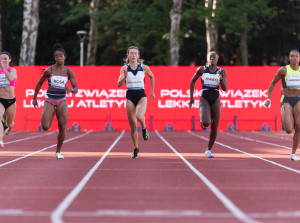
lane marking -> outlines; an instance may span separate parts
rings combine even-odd
[[[28,157],[40,152],[41,152],[50,148],[57,146],[57,144],[55,144],[50,146],[49,146],[37,151],[33,152],[21,157],[15,159],[4,163],[0,164],[0,167],[2,167],[15,162]],[[74,140],[85,136],[91,133],[91,131],[89,131],[83,134],[69,139],[64,141],[64,143],[66,143]]]
[[[223,132],[223,134],[231,136],[237,138],[250,141],[255,142],[256,142],[260,143],[274,146],[287,149],[291,150],[291,148],[286,146],[281,145],[267,142],[263,141],[250,138],[241,136],[237,136],[233,134]]]
[[[264,161],[280,167],[294,172],[296,173],[300,173],[300,170],[294,169],[283,165],[275,162],[258,156],[238,149],[232,147],[219,142],[215,141],[215,144],[217,144],[232,150],[234,150],[241,153],[251,156]],[[198,135],[190,131],[188,131],[188,133],[196,137],[200,138],[204,140],[209,141],[209,139],[205,137],[201,136]]]
[[[50,132],[45,134],[33,136],[20,139],[12,141],[6,142],[5,141],[4,145],[17,142],[24,141],[25,140],[37,138],[50,135],[53,134],[54,134],[54,132]]]
[[[255,134],[257,135],[258,133],[261,137],[261,135],[271,138],[281,139],[291,141],[294,140],[290,137],[276,136],[277,135],[273,136],[275,135],[266,134],[261,132],[254,131],[250,131],[250,133]]]
[[[64,216],[69,217],[141,217],[154,218],[158,217],[179,218],[210,218],[214,219],[219,218],[235,218],[231,213],[217,212],[205,212],[197,210],[142,210],[138,211],[130,210],[98,210],[96,211],[75,211],[65,212]],[[0,209],[0,216],[16,217],[16,216],[20,217],[25,216],[39,217],[43,216],[46,217],[50,216],[51,212],[47,211],[27,211],[20,209]],[[291,218],[299,218],[300,214],[300,211],[278,211],[274,213],[247,213],[247,215],[256,218],[265,219],[280,218],[284,219]]]
[[[106,157],[109,153],[123,136],[125,131],[123,130],[119,136],[100,159],[90,170],[83,178],[78,184],[65,198],[57,207],[52,213],[51,216],[51,222],[56,223],[63,223],[63,219],[62,218],[64,213],[78,195],[92,176],[97,169],[102,163]]]
[[[206,185],[215,195],[231,213],[238,219],[243,222],[248,223],[256,223],[259,222],[250,218],[243,212],[229,199],[207,178],[199,171],[189,162],[179,153],[157,132],[159,131],[155,131],[159,138],[175,153],[181,158],[184,162]]]

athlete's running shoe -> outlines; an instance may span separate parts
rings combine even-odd
[[[290,157],[291,160],[294,161],[300,161],[300,158],[297,157],[296,154],[291,154]]]
[[[131,158],[135,159],[139,158],[138,157],[139,148],[135,148],[133,151],[133,152],[131,156]]]
[[[0,141],[0,149],[3,149],[4,147],[3,141]]]
[[[149,131],[148,133],[147,128],[143,129],[142,128],[143,138],[144,140],[148,140],[149,138]]]
[[[214,155],[213,157],[210,150],[206,150],[205,153],[205,155],[209,158],[214,158]]]
[[[14,123],[15,122],[13,122],[11,127],[7,127],[6,131],[5,129],[5,134],[7,135],[11,134],[13,129]]]
[[[64,155],[63,157],[59,152],[56,152],[56,158],[59,159],[64,159]]]

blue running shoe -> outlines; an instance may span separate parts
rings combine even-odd
[[[210,150],[206,150],[205,153],[205,155],[209,158],[214,158],[214,155],[213,157]]]

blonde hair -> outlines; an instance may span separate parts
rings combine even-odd
[[[123,59],[124,63],[124,65],[127,65],[129,62],[128,55],[130,50],[132,49],[136,49],[138,52],[138,53],[140,57],[140,52],[138,48],[139,47],[134,46],[130,46],[127,51],[126,56],[127,57]],[[143,59],[139,58],[138,58],[137,62],[142,64],[144,61]]]

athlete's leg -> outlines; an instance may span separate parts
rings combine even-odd
[[[0,124],[0,148],[4,148],[3,139],[3,137],[4,129],[2,124]],[[4,106],[0,103],[0,117],[2,117],[5,111],[5,110]]]
[[[5,132],[7,133],[5,134],[10,134],[14,126],[14,120],[16,112],[16,103],[14,103],[5,110],[6,118],[6,123],[8,127]]]
[[[217,132],[220,119],[221,109],[221,105],[219,97],[214,103],[211,108],[211,120],[212,118],[211,127],[210,136],[208,146],[208,150],[212,150],[210,149],[212,148],[217,136]]]
[[[298,101],[296,105],[295,105],[293,109],[294,119],[294,128],[295,132],[293,137],[293,141],[292,154],[295,154],[299,144],[300,138],[300,107],[300,102]]]
[[[55,114],[55,108],[53,104],[52,106],[52,104],[48,102],[44,102],[44,106],[41,118],[41,125],[43,130],[46,131],[51,127],[52,121]]]
[[[126,108],[128,120],[130,127],[130,132],[131,136],[134,146],[134,148],[138,148],[138,141],[137,126],[136,109],[136,108],[133,103],[130,100],[126,100]]]
[[[57,106],[56,110],[56,114],[58,123],[58,127],[59,131],[57,139],[58,143],[57,144],[57,148],[56,152],[59,153],[60,153],[65,137],[66,126],[68,118],[68,105],[66,100],[64,101],[63,101]]]
[[[145,114],[147,106],[147,97],[144,97],[140,99],[136,107],[136,116],[137,120],[141,123],[143,138],[144,140],[148,140],[149,138],[149,133],[146,127],[145,120]]]
[[[136,117],[139,122],[140,122],[142,129],[145,129],[146,126],[145,121],[145,116],[144,116],[146,111],[147,105],[147,99],[148,98],[144,97],[140,99],[136,107]]]
[[[199,112],[200,118],[200,122],[202,127],[208,127],[211,123],[211,107],[207,100],[205,98],[201,97],[200,96]]]
[[[285,130],[288,134],[292,133],[294,128],[294,112],[292,106],[288,103],[281,103],[281,110],[282,120],[282,124]],[[297,106],[299,106],[298,104],[297,102]]]

